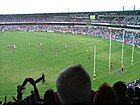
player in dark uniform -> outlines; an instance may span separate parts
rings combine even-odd
[[[124,69],[123,64],[121,67],[122,72]]]
[[[42,46],[40,53],[42,55],[43,55],[44,49]]]
[[[93,76],[93,80],[97,79],[96,78],[96,74],[94,72]]]

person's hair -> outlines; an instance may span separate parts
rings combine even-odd
[[[94,103],[97,105],[117,105],[118,103],[118,99],[116,94],[113,88],[106,83],[103,83],[99,88],[96,93],[94,99]]]
[[[44,104],[42,105],[56,105],[56,99],[54,91],[55,90],[49,89],[45,91],[47,92],[44,93]]]
[[[139,87],[135,87],[135,93],[134,91],[135,97],[139,97],[140,99],[140,88]]]
[[[128,87],[127,92],[127,94],[131,100],[132,102],[134,95],[134,91],[132,87]]]
[[[127,87],[124,82],[120,81],[119,81],[115,83],[114,83],[113,87],[118,97],[118,98],[123,97],[126,95],[127,91]]]
[[[86,102],[90,101],[91,86],[91,82],[89,74],[88,74],[80,64],[75,64],[77,65],[72,65],[62,71],[58,77],[56,81],[56,85],[58,97],[62,105],[78,103],[82,102]]]

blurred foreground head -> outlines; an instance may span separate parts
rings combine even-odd
[[[77,65],[72,65],[66,68],[61,72],[56,81],[56,85],[58,97],[62,105],[74,104],[76,103],[89,102],[90,100],[91,86],[91,82],[89,74],[88,74],[80,64],[75,64]]]
[[[98,89],[95,95],[94,102],[96,105],[118,105],[118,99],[116,94],[114,90],[111,86],[108,85],[108,83],[103,83]]]

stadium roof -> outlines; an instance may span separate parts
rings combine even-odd
[[[103,14],[110,13],[108,14],[113,13],[111,14],[115,13],[120,14],[118,13],[122,14],[121,13],[125,14],[123,13],[129,14],[127,13],[132,14],[134,14],[132,13],[140,15],[140,10],[126,10],[124,11],[100,11],[86,12],[67,12],[53,13],[39,13],[25,14],[1,14],[1,16],[4,15],[61,15],[74,14],[94,14],[92,15],[97,14]]]

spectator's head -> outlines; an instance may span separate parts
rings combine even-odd
[[[46,91],[44,95],[44,105],[56,105],[56,100],[54,90],[50,89],[46,90]]]
[[[124,82],[120,81],[117,81],[119,82],[114,83],[113,87],[118,97],[118,98],[123,97],[125,96],[127,91],[127,87]]]
[[[84,102],[89,102],[90,100],[91,86],[91,82],[89,74],[88,74],[80,64],[76,64],[78,65],[73,65],[63,70],[58,77],[56,81],[56,85],[58,97],[62,105],[72,104]]]
[[[134,92],[135,96],[135,97],[139,97],[140,99],[140,88],[139,87],[135,87],[135,94]]]
[[[134,92],[133,88],[129,87],[127,90],[127,94],[131,100],[132,100],[134,96]]]
[[[103,83],[99,88],[97,91],[95,95],[94,102],[96,105],[117,105],[118,103],[118,99],[116,94],[113,88],[106,83]]]

